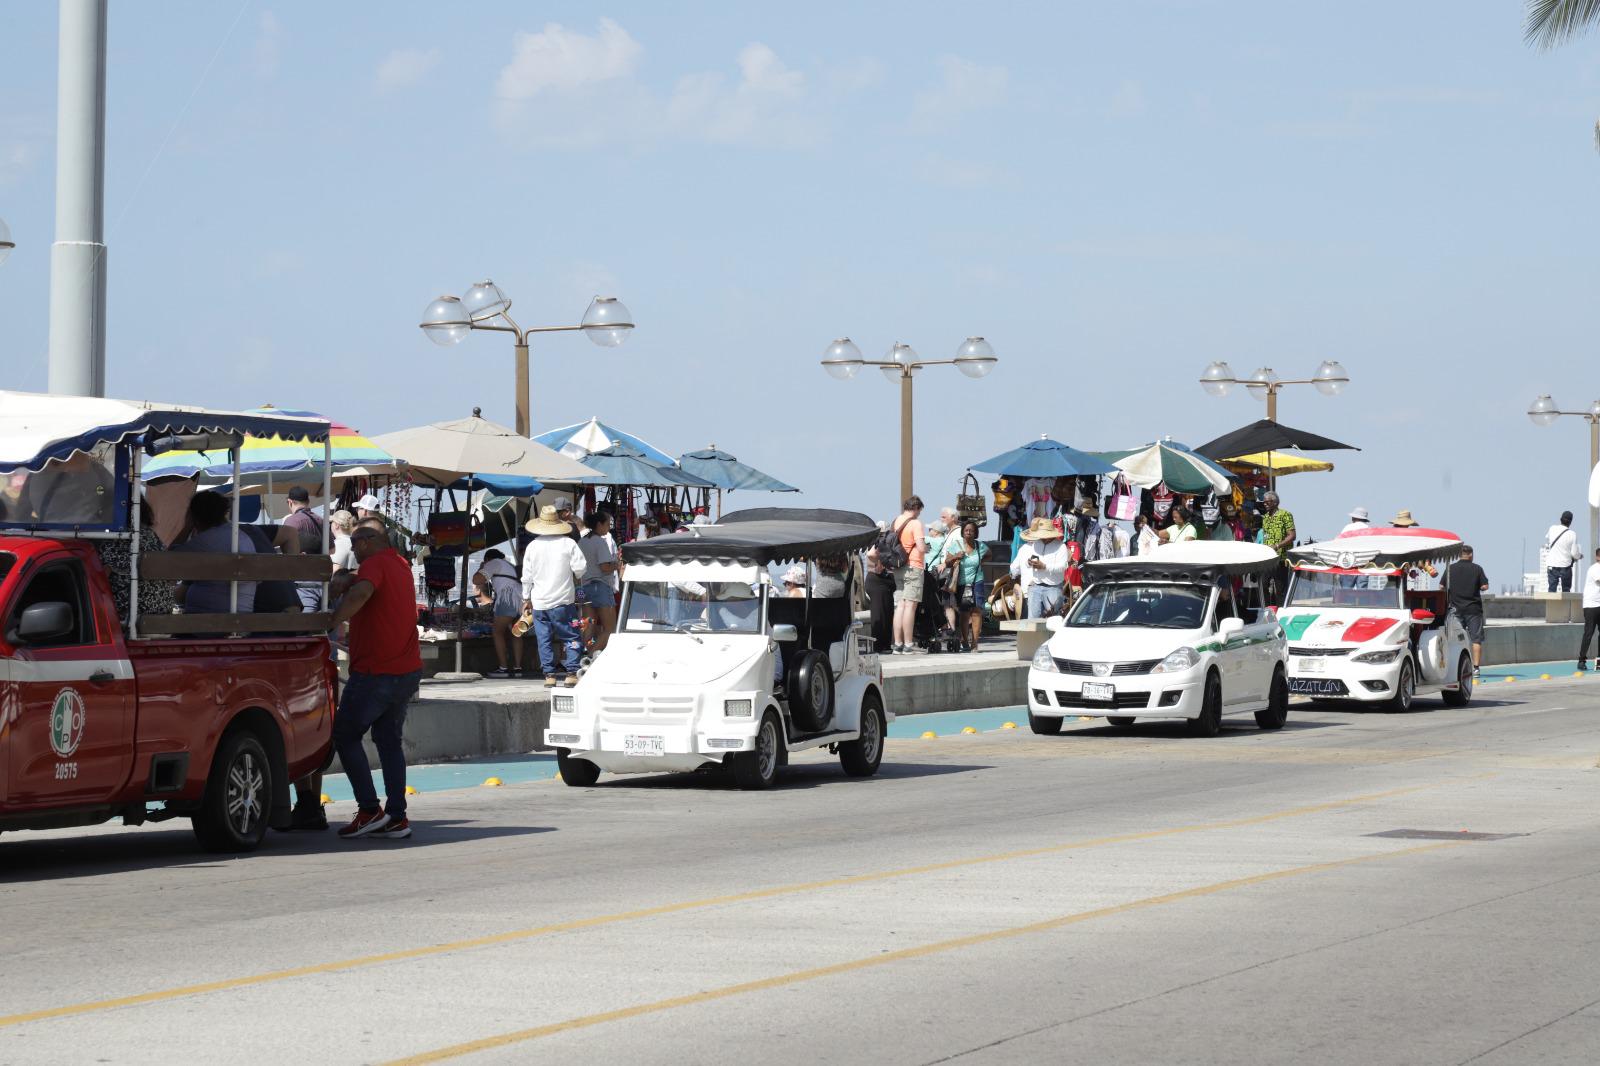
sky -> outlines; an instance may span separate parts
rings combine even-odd
[[[1265,415],[1247,394],[1209,398],[1196,382],[1208,361],[1308,378],[1323,358],[1342,361],[1353,381],[1340,398],[1286,387],[1280,420],[1361,446],[1331,455],[1335,472],[1286,478],[1279,488],[1303,535],[1331,536],[1357,504],[1384,520],[1401,507],[1474,543],[1495,587],[1516,580],[1561,509],[1586,533],[1587,427],[1577,418],[1539,429],[1523,413],[1541,392],[1575,411],[1600,398],[1596,320],[1600,218],[1600,34],[1546,53],[1525,46],[1514,0],[1289,4],[1260,2],[656,4],[178,2],[110,5],[106,166],[108,394],[230,408],[271,404],[319,411],[372,434],[470,414],[513,422],[511,339],[488,332],[441,350],[416,327],[429,300],[491,276],[523,324],[575,324],[595,293],[621,296],[638,326],[617,350],[559,332],[534,341],[534,430],[598,416],[674,454],[713,443],[806,491],[800,502],[889,516],[898,508],[898,388],[871,371],[840,383],[817,366],[831,339],[848,334],[873,359],[901,340],[925,358],[951,358],[967,335],[985,335],[1001,360],[985,380],[931,367],[916,378],[916,490],[933,505],[953,500],[966,466],[1045,434],[1083,449],[1129,448],[1165,436],[1196,445]],[[0,273],[0,388],[46,388],[49,252],[54,233],[56,6],[33,2],[0,12],[0,211],[18,246]]]

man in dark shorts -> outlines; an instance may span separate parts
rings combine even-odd
[[[345,840],[365,836],[389,839],[407,838],[411,832],[406,813],[406,765],[402,742],[403,724],[409,702],[418,690],[422,666],[416,627],[417,616],[411,568],[391,546],[382,519],[363,519],[351,534],[352,547],[360,564],[356,579],[333,614],[332,628],[349,621],[350,672],[334,722],[334,743],[359,807],[356,817],[337,834]],[[362,738],[370,730],[379,755],[388,805],[379,804]]]
[[[1461,559],[1449,566],[1446,575],[1446,584],[1450,609],[1466,629],[1472,648],[1475,676],[1481,664],[1481,653],[1484,630],[1484,610],[1481,593],[1490,587],[1484,570],[1474,562],[1474,554],[1471,546],[1463,546]]]

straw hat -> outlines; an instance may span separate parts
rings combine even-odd
[[[1034,541],[1060,539],[1063,535],[1049,518],[1039,517],[1034,519],[1026,531],[1021,534],[1021,539],[1028,541]]]
[[[1392,519],[1391,526],[1399,528],[1409,528],[1416,527],[1420,524],[1412,517],[1412,513],[1408,510],[1402,510]]]
[[[572,529],[570,524],[559,519],[557,507],[552,504],[541,507],[538,518],[530,518],[525,524],[525,528],[528,532],[538,535],[552,534],[563,535],[570,533]]]

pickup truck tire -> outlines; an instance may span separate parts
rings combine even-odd
[[[1267,706],[1264,710],[1255,712],[1255,721],[1261,730],[1276,730],[1284,728],[1287,718],[1289,697],[1285,672],[1281,666],[1275,669],[1269,692]]]
[[[863,699],[860,721],[860,735],[858,739],[841,743],[838,748],[842,768],[848,776],[857,777],[873,776],[879,768],[883,754],[886,731],[886,717],[882,709],[880,696],[869,690]]]
[[[806,733],[815,733],[825,730],[833,713],[835,690],[831,666],[827,657],[820,652],[808,649],[796,656],[788,677],[788,701],[791,718],[797,730]]]
[[[1457,679],[1458,688],[1454,690],[1445,690],[1441,693],[1444,703],[1448,706],[1457,708],[1466,706],[1470,703],[1473,693],[1473,668],[1470,652],[1462,651],[1458,662]]]
[[[248,729],[239,729],[224,735],[213,760],[200,810],[192,818],[194,833],[205,850],[217,852],[248,852],[258,847],[266,833],[272,801],[274,769],[260,740]]]
[[[599,767],[589,760],[573,757],[567,749],[558,749],[557,754],[558,769],[561,780],[570,787],[589,787],[595,785],[600,773]]]
[[[1028,717],[1030,729],[1036,735],[1056,736],[1060,734],[1064,721],[1062,717],[1048,716],[1035,716],[1030,709]]]
[[[734,754],[730,762],[729,769],[735,785],[742,790],[764,790],[770,788],[776,780],[783,753],[782,730],[776,715],[768,713],[763,719],[755,740],[755,751]]]
[[[1216,674],[1208,674],[1205,684],[1201,712],[1198,717],[1187,721],[1187,730],[1190,736],[1209,738],[1217,736],[1221,730],[1222,690],[1220,680]]]

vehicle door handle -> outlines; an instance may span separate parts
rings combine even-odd
[[[105,684],[116,680],[116,675],[111,671],[102,669],[96,671],[89,676],[88,680],[94,684]]]

